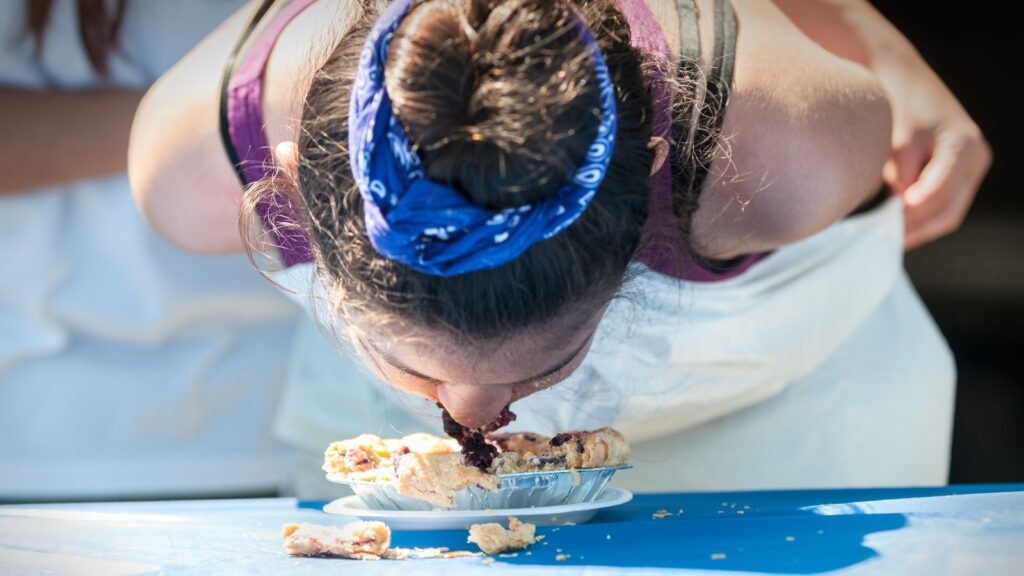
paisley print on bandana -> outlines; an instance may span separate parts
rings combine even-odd
[[[617,130],[615,92],[606,63],[589,29],[580,21],[579,32],[592,57],[600,97],[601,117],[597,133],[584,162],[556,194],[537,202],[509,209],[493,210],[475,205],[455,189],[425,177],[421,161],[393,112],[384,81],[384,67],[391,38],[410,5],[409,0],[394,0],[379,17],[364,46],[350,103],[349,154],[353,175],[364,202],[366,229],[372,244],[381,255],[431,275],[448,276],[501,266],[519,256],[535,242],[553,237],[575,221],[589,205],[604,178],[612,155]]]

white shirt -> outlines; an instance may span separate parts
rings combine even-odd
[[[179,251],[152,233],[132,202],[126,176],[119,176],[0,197],[0,480],[0,499],[12,499],[234,493],[274,489],[288,476],[281,447],[269,432],[284,377],[298,310],[253,270],[245,256],[199,256]],[[129,0],[119,43],[128,58],[112,56],[112,85],[145,87],[243,3],[239,0]],[[33,59],[31,42],[23,39],[24,1],[0,2],[0,86],[33,88],[83,88],[98,84],[81,46],[74,0],[55,0],[40,60]]]

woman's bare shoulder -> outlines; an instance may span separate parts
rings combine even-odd
[[[361,12],[359,0],[318,0],[296,17],[284,30],[276,43],[268,61],[264,85],[265,119],[267,123],[268,137],[272,146],[283,141],[296,139],[304,101],[314,74],[326,61],[341,37],[347,33]]]
[[[722,131],[722,142],[702,191],[700,207],[692,221],[693,243],[698,252],[709,257],[724,258],[774,249],[811,235],[845,216],[880,187],[882,167],[889,153],[891,122],[888,100],[880,83],[862,66],[833,55],[807,37],[769,0],[733,0],[738,22],[734,85]]]
[[[136,201],[154,228],[172,242],[188,250],[203,252],[235,252],[243,250],[237,222],[242,189],[222,144],[219,128],[220,83],[226,61],[260,2],[254,0],[236,12],[177,63],[152,86],[140,106],[133,125],[129,157],[129,172]],[[271,145],[295,137],[302,101],[312,74],[357,11],[358,0],[321,0],[313,4],[288,24],[272,50],[264,80],[263,119]],[[271,11],[260,24],[264,25],[275,16]]]

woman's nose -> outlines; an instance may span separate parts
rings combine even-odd
[[[512,400],[512,391],[510,386],[454,384],[441,384],[438,389],[438,398],[449,413],[458,423],[468,428],[476,428],[484,426],[495,420]]]

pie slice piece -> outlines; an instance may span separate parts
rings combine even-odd
[[[590,431],[577,431],[561,433],[549,439],[541,436],[544,441],[542,446],[539,441],[525,440],[523,436],[536,436],[528,433],[506,434],[511,437],[499,440],[512,446],[529,447],[531,451],[510,451],[500,453],[494,462],[493,468],[496,473],[501,474],[563,470],[570,470],[616,466],[627,463],[630,455],[629,442],[617,431],[608,427]]]
[[[497,476],[474,467],[465,465],[461,453],[439,454],[421,454],[410,452],[398,458],[395,465],[396,488],[399,493],[449,509],[455,505],[455,493],[470,486],[477,486],[489,490],[494,490],[499,486],[500,482]]]
[[[425,434],[414,434],[398,439],[385,439],[369,434],[332,443],[326,451],[323,468],[328,474],[328,478],[356,482],[371,482],[392,484],[398,493],[446,508],[454,506],[455,493],[472,485],[491,490],[499,488],[501,474],[559,471],[583,469],[625,464],[631,454],[626,439],[613,428],[602,428],[597,430],[564,432],[551,437],[529,432],[491,434],[480,437],[494,453],[486,467],[467,463],[465,451],[456,440]]]
[[[469,531],[468,542],[477,544],[481,551],[489,555],[521,549],[533,544],[539,539],[535,537],[535,525],[521,522],[516,517],[509,517],[509,525],[508,530],[498,523],[476,524],[470,526]]]
[[[549,441],[550,447],[546,455],[550,457],[564,457],[564,463],[563,467],[581,469],[620,465],[625,463],[630,455],[628,443],[620,432],[607,427],[592,431],[581,431],[558,434]]]
[[[355,521],[340,527],[304,523],[300,524],[288,524],[283,527],[284,549],[288,554],[299,556],[330,556],[364,560],[379,560],[389,548],[391,535],[390,530],[383,522],[373,521]]]

